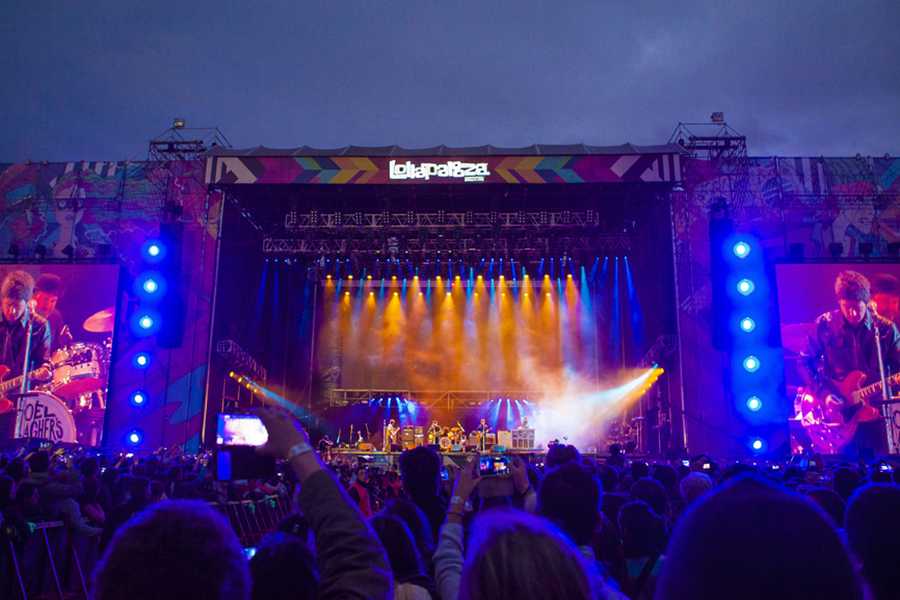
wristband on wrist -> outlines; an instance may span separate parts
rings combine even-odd
[[[285,459],[289,461],[297,457],[312,451],[313,449],[311,445],[305,442],[299,442],[291,447],[288,451]]]

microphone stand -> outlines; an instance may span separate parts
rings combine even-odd
[[[873,328],[875,335],[876,352],[880,375],[882,400],[881,407],[881,413],[886,431],[888,450],[888,454],[894,454],[894,443],[890,415],[890,400],[892,395],[889,391],[882,351],[880,335],[880,330],[878,324],[878,315],[877,311],[874,307],[870,307],[873,317]]]
[[[26,302],[26,309],[28,317],[26,325],[26,342],[24,356],[23,372],[19,396],[17,400],[15,430],[14,437],[19,438],[24,437],[21,430],[24,410],[22,404],[29,387],[28,381],[31,347],[31,342],[33,327],[33,314],[28,304]]]

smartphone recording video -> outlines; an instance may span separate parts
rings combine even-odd
[[[251,480],[264,480],[274,477],[277,472],[275,458],[268,456],[263,456],[257,452],[257,447],[264,445],[268,439],[268,433],[260,419],[254,415],[236,414],[219,414],[218,419],[216,440],[217,444],[214,456],[215,478],[220,481]]]
[[[253,415],[239,414],[220,414],[218,418],[217,431],[217,445],[224,446],[262,446],[268,441],[268,433],[259,417]]]
[[[505,456],[481,456],[479,460],[479,472],[482,477],[499,477],[509,475],[509,458]]]

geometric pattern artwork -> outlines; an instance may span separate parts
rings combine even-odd
[[[422,156],[400,157],[373,156],[365,157],[335,156],[212,156],[207,159],[207,182],[214,185],[279,184],[442,184],[450,183],[517,184],[617,183],[622,182],[669,183],[681,182],[681,156],[677,153],[657,153],[653,154],[617,154],[542,156]],[[480,175],[469,178],[459,171],[455,176],[436,173],[437,168],[455,162],[481,166]],[[427,177],[400,179],[392,176],[392,163],[396,175],[396,169],[432,165],[432,173]]]

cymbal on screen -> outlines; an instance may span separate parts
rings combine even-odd
[[[94,333],[110,333],[114,330],[115,315],[113,306],[99,311],[88,317],[83,324],[83,330]]]

